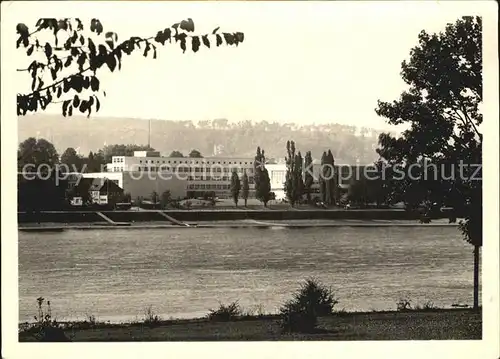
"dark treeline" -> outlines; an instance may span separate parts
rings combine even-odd
[[[264,121],[255,123],[248,121],[237,123],[230,123],[224,119],[206,121],[196,124],[190,121],[173,121],[153,120],[151,126],[151,145],[157,150],[168,154],[175,150],[187,155],[195,148],[206,156],[217,155],[221,156],[254,157],[256,148],[265,142],[268,157],[284,157],[283,149],[289,139],[293,138],[298,146],[309,149],[315,158],[319,158],[325,149],[330,148],[338,163],[355,164],[357,159],[362,163],[371,163],[377,159],[375,149],[381,131],[338,124],[312,125],[304,125],[269,123]],[[148,143],[149,124],[147,120],[133,119],[91,119],[75,117],[67,119],[60,116],[35,115],[19,118],[19,140],[38,135],[49,139],[61,151],[69,147],[79,148],[80,153],[96,152],[107,144],[125,144]]]

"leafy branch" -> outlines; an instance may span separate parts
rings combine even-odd
[[[16,29],[19,36],[16,45],[25,48],[27,56],[31,56],[35,53],[44,52],[46,62],[34,60],[26,69],[18,69],[18,71],[29,71],[32,81],[30,93],[17,95],[17,108],[18,116],[44,109],[51,103],[59,103],[63,94],[67,94],[62,102],[62,112],[64,116],[73,114],[73,109],[77,109],[81,112],[91,114],[93,108],[98,112],[101,104],[96,94],[101,86],[96,71],[106,66],[110,71],[121,70],[123,55],[128,55],[141,50],[144,57],[152,56],[153,60],[157,58],[157,45],[177,43],[185,54],[189,43],[192,51],[197,53],[202,45],[210,49],[213,38],[217,47],[224,44],[238,46],[244,39],[244,34],[240,32],[230,33],[218,33],[219,28],[214,29],[211,34],[194,35],[195,26],[193,20],[189,18],[157,32],[155,36],[143,38],[134,36],[118,44],[118,35],[114,32],[104,32],[103,26],[97,18],[90,21],[90,31],[95,34],[94,39],[83,34],[84,28],[82,21],[77,19],[40,19],[36,24],[36,29],[30,33],[26,24],[18,24]],[[44,31],[52,31],[53,41],[42,44],[35,35]],[[48,69],[52,82],[46,86],[43,80]],[[86,99],[82,99],[80,94],[85,90],[93,93]],[[62,32],[66,37],[63,46],[59,46]],[[92,74],[86,75],[89,70]],[[61,73],[67,71],[67,75]]]

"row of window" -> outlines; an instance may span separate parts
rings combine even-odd
[[[197,176],[188,176],[187,180],[190,181],[212,181],[229,182],[231,181],[231,177],[225,176],[220,177],[214,176],[216,177],[206,176],[199,177]],[[248,179],[248,183],[250,184],[254,184],[254,177],[249,177]]]
[[[230,189],[230,185],[224,184],[190,184],[188,187],[189,190],[228,190]]]
[[[249,161],[240,161],[238,164],[238,161],[209,161],[187,160],[184,161],[182,160],[176,161],[178,160],[161,160],[163,161],[157,160],[145,160],[141,160],[138,162],[143,163],[161,163],[165,164],[166,163],[171,164],[171,163],[175,164],[179,163],[180,164],[232,164],[237,165],[237,164],[241,165],[245,164],[246,165],[252,165],[253,163],[252,161],[248,162]]]
[[[232,164],[237,165],[237,164],[241,165],[245,164],[246,165],[251,165],[254,163],[251,161],[213,161],[207,160],[209,161],[195,160],[154,160],[150,159],[148,160],[140,160],[139,163],[157,163],[157,164],[161,163],[166,164],[164,163],[183,164]],[[113,163],[124,163],[124,158],[117,157],[113,157],[112,160]]]
[[[238,173],[242,173],[246,172],[252,175],[253,171],[253,168],[249,168],[245,169],[241,168],[202,168],[198,167],[192,168],[183,167],[179,167],[175,169],[176,173],[223,173],[221,172],[228,173],[232,173],[234,170]],[[162,166],[160,167],[153,166],[151,167],[143,167],[142,166],[135,168],[131,167],[130,169],[133,170],[151,172],[173,172],[171,168]],[[123,167],[111,167],[111,172],[119,172],[123,171]]]

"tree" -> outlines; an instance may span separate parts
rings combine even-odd
[[[43,138],[38,140],[32,137],[31,137],[20,143],[18,150],[18,169],[22,170],[24,166],[26,171],[36,171],[39,169],[42,171],[55,168],[55,167],[59,162],[59,156],[53,144]],[[41,167],[43,164],[46,168]]]
[[[248,176],[246,172],[244,172],[242,179],[242,198],[244,199],[245,203],[245,207],[247,207],[247,202],[249,195],[249,180]]]
[[[85,165],[84,172],[88,173],[103,172],[105,171],[105,166],[106,162],[105,161],[103,152],[101,151],[94,153],[90,150],[88,157],[83,159],[84,167]]]
[[[420,164],[420,175],[427,168],[421,165],[432,165],[454,171],[445,175],[436,171],[432,172],[439,175],[429,180],[423,176],[409,179],[407,175],[403,181],[393,181],[390,190],[405,198],[411,193],[412,200],[424,206],[425,211],[423,220],[428,221],[433,206],[448,204],[456,209],[450,216],[450,221],[455,221],[458,212],[465,218],[458,223],[466,241],[474,246],[474,308],[479,308],[479,254],[482,243],[482,179],[481,175],[482,157],[482,134],[478,131],[483,119],[479,107],[482,102],[482,24],[481,17],[463,17],[452,24],[448,24],[444,32],[432,34],[423,31],[418,35],[419,43],[411,51],[409,61],[403,61],[401,74],[409,89],[401,94],[399,99],[391,103],[379,101],[376,111],[378,115],[386,118],[388,123],[394,125],[407,124],[409,128],[398,139],[389,134],[380,134],[378,153],[387,166],[392,168],[399,166],[408,171],[410,164]],[[419,191],[408,191],[412,187],[417,187]],[[456,175],[459,168],[461,175]]]
[[[236,171],[233,171],[232,174],[231,179],[231,183],[230,187],[233,200],[236,206],[238,205],[238,200],[241,187],[241,185],[240,180]]]
[[[368,202],[367,182],[365,178],[361,177],[362,178],[351,177],[348,190],[348,200],[352,203],[364,207]]]
[[[190,152],[189,157],[192,158],[203,158],[202,154],[198,150],[194,149]]]
[[[131,203],[132,199],[131,198],[131,194],[129,192],[125,192],[127,193],[124,193],[122,199],[123,203]]]
[[[304,179],[304,190],[307,196],[307,200],[309,204],[311,200],[311,189],[313,182],[314,184],[313,169],[313,163],[311,151],[307,151],[305,156],[304,163],[305,170]]]
[[[269,175],[267,169],[265,168],[266,160],[265,155],[265,151],[259,147],[257,147],[257,152],[254,161],[254,175],[256,198],[264,203],[265,208],[271,197],[271,188]]]
[[[338,195],[338,186],[336,178],[334,159],[332,152],[329,149],[328,152],[324,151],[321,159],[321,163],[320,190],[322,201],[328,205],[331,205],[336,203]]]
[[[77,154],[76,150],[74,148],[70,147],[65,150],[65,151],[61,156],[61,160],[60,158],[61,163],[67,165],[69,168],[70,172],[79,172],[82,170],[83,162],[83,158]]]
[[[267,207],[267,203],[271,200],[275,199],[275,195],[274,194],[271,190],[270,179],[268,171],[265,167],[260,174],[261,185],[258,199],[262,201],[263,202],[265,207]]]
[[[327,173],[326,167],[327,161],[327,156],[326,152],[323,152],[321,159],[321,166],[319,182],[320,188],[320,195],[322,202],[326,203],[327,193],[326,180],[325,180]]]
[[[107,66],[111,72],[121,69],[123,56],[142,51],[144,57],[150,56],[155,60],[157,56],[157,45],[177,43],[184,53],[189,45],[193,52],[198,52],[201,46],[210,47],[214,39],[217,47],[223,44],[238,46],[244,39],[244,34],[240,32],[232,33],[219,33],[219,28],[214,29],[212,34],[194,35],[195,26],[193,20],[189,18],[157,32],[157,34],[146,38],[134,36],[122,42],[118,42],[118,34],[111,31],[104,32],[104,27],[98,19],[92,19],[89,27],[90,33],[84,31],[84,23],[79,19],[38,19],[34,29],[30,30],[26,24],[19,23],[16,28],[18,36],[16,46],[25,50],[28,57],[34,57],[41,52],[45,55],[46,61],[33,60],[28,67],[17,71],[28,71],[32,80],[31,92],[17,94],[17,114],[21,115],[45,109],[51,103],[61,103],[63,116],[71,116],[75,109],[90,116],[93,108],[96,112],[101,108],[98,94],[100,87],[100,82],[96,71]],[[38,36],[45,33],[50,36],[49,42],[39,40]],[[81,95],[83,90],[90,93],[90,97]]]
[[[174,158],[182,158],[185,156],[179,151],[175,150],[170,153],[169,157]]]
[[[164,210],[168,205],[171,202],[172,198],[170,190],[165,190],[161,195],[161,196],[160,200],[161,206]]]
[[[304,186],[303,181],[303,174],[302,157],[300,153],[296,154],[295,151],[296,150],[294,141],[287,141],[287,152],[286,163],[287,169],[286,173],[285,190],[290,203],[293,207],[295,203],[299,201],[303,193]]]
[[[329,205],[335,205],[337,200],[338,194],[337,195],[338,189],[335,170],[335,163],[333,155],[331,151],[332,150],[328,150],[326,157],[326,175],[325,179],[326,183],[326,203]]]
[[[157,192],[155,191],[153,191],[150,196],[151,200],[152,203],[154,204],[158,203],[159,197]]]

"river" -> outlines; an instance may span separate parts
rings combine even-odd
[[[91,314],[99,320],[120,321],[142,319],[148,306],[164,319],[205,316],[210,308],[235,300],[245,309],[276,312],[306,277],[315,277],[332,288],[339,300],[338,309],[355,310],[374,310],[395,309],[397,300],[405,296],[417,304],[429,300],[439,306],[448,307],[455,303],[471,304],[473,284],[472,247],[463,241],[457,227],[396,227],[353,228],[349,227],[292,229],[288,228],[202,228],[83,230],[69,230],[59,233],[19,233],[19,321],[31,320],[37,312],[36,298],[42,296],[51,301],[52,313],[58,320],[82,319]]]

